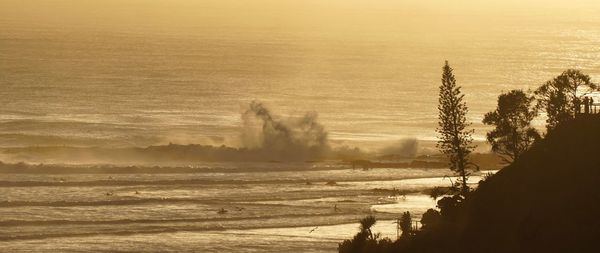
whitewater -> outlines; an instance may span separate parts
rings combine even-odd
[[[0,252],[112,252],[125,251],[148,252],[166,251],[177,252],[273,252],[291,251],[314,252],[333,252],[340,241],[350,237],[358,231],[358,219],[368,215],[375,215],[381,220],[375,230],[393,239],[396,235],[395,219],[404,211],[410,211],[417,220],[424,211],[435,206],[435,202],[425,192],[436,186],[449,186],[451,172],[445,169],[410,168],[406,169],[353,169],[349,166],[333,163],[279,165],[270,163],[253,163],[244,166],[221,164],[206,164],[187,167],[193,173],[180,169],[175,173],[169,172],[169,166],[149,173],[132,173],[121,167],[121,173],[100,173],[96,170],[89,171],[90,166],[70,167],[71,172],[16,174],[3,170],[0,186],[0,225],[4,228],[0,233]],[[475,183],[482,177],[474,176],[470,180]]]

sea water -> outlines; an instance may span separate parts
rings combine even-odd
[[[316,164],[296,170],[274,171],[271,164],[265,164],[264,169],[254,168],[248,171],[238,168],[233,171],[225,167],[204,172],[187,173],[111,174],[81,174],[76,172],[56,174],[3,174],[0,183],[0,223],[3,228],[0,234],[0,251],[13,252],[25,252],[29,251],[92,252],[136,251],[147,252],[165,251],[214,252],[280,252],[284,250],[311,252],[334,252],[338,243],[353,236],[358,230],[358,220],[371,214],[380,219],[373,230],[393,239],[397,234],[395,220],[405,211],[410,211],[416,221],[426,209],[435,208],[436,202],[426,194],[426,190],[439,186],[450,186],[452,173],[446,169],[398,168],[362,170],[340,165],[324,168],[322,164]],[[476,183],[482,177],[473,175],[471,182]]]

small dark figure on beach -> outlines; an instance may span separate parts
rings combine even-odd
[[[589,98],[589,103],[590,113],[595,113],[595,109],[594,104],[593,106],[594,101],[592,97]]]
[[[583,101],[584,105],[584,112],[585,114],[589,114],[589,99],[588,97],[584,97]]]

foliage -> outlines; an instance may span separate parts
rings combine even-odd
[[[510,163],[518,158],[536,141],[540,139],[540,135],[536,129],[531,126],[531,122],[537,115],[537,111],[532,104],[535,98],[533,96],[529,96],[521,90],[512,90],[507,93],[501,94],[498,98],[498,104],[496,110],[488,113],[484,116],[483,123],[489,125],[496,126],[493,130],[487,133],[487,140],[492,146],[492,150],[500,155],[505,162]]]
[[[547,117],[547,129],[551,130],[556,127],[559,123],[569,120],[575,117],[576,111],[576,104],[580,103],[582,97],[594,91],[598,91],[599,87],[591,81],[590,77],[578,70],[568,69],[558,76],[544,84],[535,91],[538,101],[538,107],[546,111]]]
[[[452,72],[453,70],[446,61],[443,68],[442,83],[439,89],[439,103],[438,107],[439,113],[439,121],[437,131],[439,135],[439,140],[437,144],[438,149],[449,158],[450,164],[450,169],[456,172],[459,176],[459,182],[461,190],[461,194],[466,195],[469,190],[467,184],[467,180],[469,175],[468,170],[471,168],[478,168],[468,161],[469,155],[475,147],[472,144],[473,139],[472,134],[475,130],[468,130],[469,124],[466,119],[466,115],[468,111],[466,104],[463,100],[464,96],[461,92],[461,87],[456,85],[456,81]]]
[[[390,252],[390,248],[393,243],[390,239],[386,238],[380,239],[380,234],[374,234],[370,228],[376,223],[376,218],[372,216],[368,216],[360,220],[360,224],[359,231],[353,238],[349,240],[345,240],[338,245],[338,252],[343,253],[355,253],[378,252]]]
[[[436,200],[440,197],[448,193],[449,189],[442,187],[435,187],[429,192],[429,196],[434,200]]]
[[[441,213],[438,211],[434,209],[428,209],[423,215],[421,219],[422,229],[423,230],[430,230],[436,227],[437,227],[441,220]]]
[[[455,196],[450,196],[444,197],[437,202],[437,207],[441,210],[440,213],[444,221],[449,222],[453,222],[457,221],[463,206],[466,200],[466,198],[462,196],[458,195],[453,195]]]
[[[374,239],[375,237],[372,232],[371,229],[372,226],[375,225],[376,222],[376,218],[373,216],[368,216],[360,220],[360,231],[365,231],[368,238],[369,239]]]
[[[405,211],[401,217],[399,225],[403,233],[402,234],[403,237],[406,236],[410,235],[412,231],[412,221],[410,212],[407,211],[406,213]]]

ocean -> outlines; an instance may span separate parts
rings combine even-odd
[[[65,0],[49,2],[4,1],[0,12],[0,146],[68,145],[81,146],[143,146],[172,143],[240,146],[241,116],[252,100],[262,101],[277,116],[283,118],[299,117],[308,112],[316,112],[334,145],[345,145],[377,150],[400,139],[411,138],[427,141],[435,140],[437,121],[437,94],[444,60],[449,61],[463,90],[477,139],[483,141],[487,128],[481,124],[484,113],[493,110],[498,94],[511,89],[533,89],[569,68],[577,68],[592,76],[597,83],[600,78],[600,17],[596,14],[600,8],[595,1],[570,1],[568,7],[534,1],[520,4],[507,1],[486,7],[473,1],[462,0],[473,7],[444,6],[443,1],[431,1],[427,4],[416,1],[383,1],[373,4],[362,1],[275,1],[263,0],[246,3],[235,1],[151,1],[143,4],[139,1],[80,1]]]
[[[301,252],[334,252],[341,241],[352,237],[358,230],[358,220],[368,215],[374,215],[380,220],[373,230],[393,239],[397,234],[395,221],[402,212],[410,211],[416,221],[429,208],[433,208],[436,202],[424,192],[434,187],[450,185],[451,171],[443,169],[354,169],[334,163],[305,164],[301,163],[280,165],[271,163],[227,164],[219,163],[190,166],[188,171],[169,172],[169,167],[150,173],[132,173],[128,167],[121,168],[119,173],[88,171],[92,166],[70,166],[71,172],[24,173],[3,173],[0,182],[0,224],[3,228],[0,234],[0,251],[5,252],[278,252],[286,251]],[[486,172],[480,172],[470,178],[470,183],[477,183]]]

